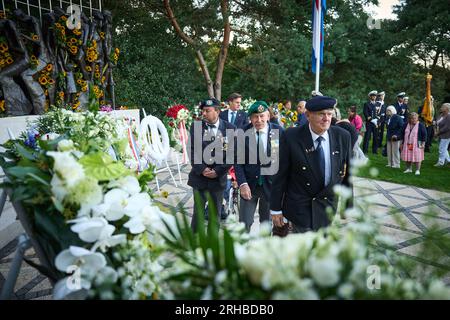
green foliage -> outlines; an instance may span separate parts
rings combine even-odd
[[[130,170],[126,168],[122,162],[116,162],[108,155],[99,151],[98,153],[92,153],[84,156],[78,161],[81,163],[86,174],[100,181],[107,181],[117,179],[130,173]]]

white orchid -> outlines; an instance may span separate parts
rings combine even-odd
[[[106,260],[104,256],[100,253],[90,251],[84,248],[75,246],[70,246],[69,248],[59,253],[55,260],[55,265],[58,270],[67,273],[72,272],[77,270],[82,278],[88,278],[81,282],[82,288],[89,289],[91,285],[90,279],[101,269],[106,266]]]
[[[135,194],[128,198],[127,204],[125,208],[126,214],[130,217],[132,217],[140,213],[143,208],[151,204],[151,199],[148,193],[137,193],[139,194]]]
[[[91,243],[95,242],[104,237],[108,234],[112,234],[116,228],[113,226],[108,224],[108,222],[106,219],[97,217],[93,218],[83,217],[78,219],[68,221],[68,223],[75,223],[71,226],[71,230],[79,235],[80,239],[86,242]]]
[[[164,225],[161,219],[160,212],[159,208],[151,205],[147,205],[137,214],[134,215],[128,222],[124,224],[124,227],[128,228],[132,234],[138,234],[143,232],[146,230],[161,231],[164,229]]]
[[[133,176],[127,176],[120,179],[112,181],[108,184],[108,188],[119,188],[122,190],[127,192],[131,195],[138,194],[141,190],[141,186],[140,188],[139,182],[137,178]]]
[[[99,207],[95,207],[98,211],[103,213],[108,221],[113,221],[120,220],[125,214],[125,208],[128,204],[129,194],[125,191],[121,189],[116,188],[109,191],[105,194],[104,199],[104,203]]]

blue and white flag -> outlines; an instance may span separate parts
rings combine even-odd
[[[312,68],[312,72],[316,74],[316,67],[317,59],[320,59],[320,68],[323,63],[323,51],[324,37],[323,22],[326,11],[326,0],[313,0],[313,8],[312,27],[313,33]]]

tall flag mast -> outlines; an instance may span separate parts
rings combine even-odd
[[[323,52],[324,38],[323,21],[326,11],[326,0],[313,0],[313,14],[312,23],[313,37],[313,41],[312,48],[313,46],[312,55],[312,72],[316,74],[315,91],[318,92],[319,90],[320,70],[323,63]]]

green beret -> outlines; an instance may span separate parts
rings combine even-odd
[[[248,115],[250,115],[254,113],[261,113],[267,111],[269,107],[265,101],[257,101],[251,105],[247,111]]]

